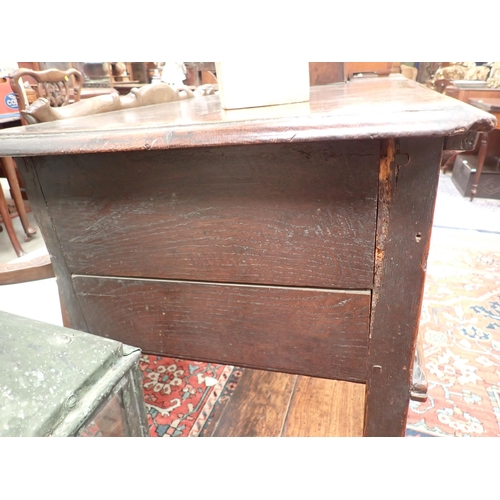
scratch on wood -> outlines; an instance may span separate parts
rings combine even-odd
[[[395,139],[389,139],[381,141],[381,147],[379,171],[379,195],[375,249],[374,280],[374,287],[372,301],[372,310],[376,307],[381,281],[381,274],[385,253],[385,246],[387,238],[389,223],[390,208],[393,194],[393,187],[391,165],[395,161],[396,150]],[[370,337],[372,329],[370,327]]]

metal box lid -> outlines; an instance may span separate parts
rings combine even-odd
[[[108,369],[124,356],[138,349],[128,347],[119,342],[90,334],[25,318],[0,311],[0,436],[48,436],[66,417],[101,378],[105,376]]]

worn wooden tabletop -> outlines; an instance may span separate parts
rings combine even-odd
[[[484,111],[430,90],[411,80],[393,77],[359,80],[323,86],[311,87],[310,102],[227,111],[222,109],[218,95],[203,96],[176,102],[22,127],[0,132],[0,155],[21,156],[94,152],[145,150],[242,144],[313,141],[320,140],[392,138],[414,136],[433,136],[444,137],[458,135],[471,131],[488,131],[496,125],[495,118]]]

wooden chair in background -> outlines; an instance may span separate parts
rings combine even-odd
[[[13,200],[23,228],[26,234],[28,241],[37,231],[30,226],[27,216],[25,205],[22,196],[17,173],[14,161],[11,157],[1,157],[0,160],[3,165],[6,177],[8,181],[11,195]],[[13,247],[18,257],[25,254],[17,237],[11,218],[12,216],[9,211],[7,202],[3,190],[1,190],[0,197],[0,214],[5,225]]]
[[[43,97],[48,99],[52,107],[60,107],[80,100],[81,92],[83,85],[83,75],[77,70],[73,68],[63,71],[56,69],[49,69],[42,71],[35,71],[31,69],[24,68],[20,68],[9,75],[10,85],[17,98],[21,114],[32,101],[28,98],[23,84],[20,79],[25,78],[36,82],[34,89],[36,95],[35,99]],[[23,124],[27,124],[26,123],[22,117]]]
[[[83,84],[83,75],[77,70],[72,68],[65,71],[54,69],[40,71],[24,68],[20,68],[9,75],[10,85],[16,97],[21,115],[21,120],[23,125],[27,124],[22,115],[27,106],[42,96],[49,100],[51,106],[58,107],[79,101]],[[28,241],[37,232],[30,226],[21,190],[20,179],[18,175],[14,160],[10,157],[1,157],[0,161],[3,165],[3,169],[9,185],[11,195]],[[19,241],[12,222],[3,190],[0,194],[0,214],[5,225],[14,250],[19,257],[25,254]],[[35,82],[28,88],[24,88],[23,77],[30,82]]]

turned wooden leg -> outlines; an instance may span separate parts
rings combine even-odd
[[[24,203],[22,196],[16,171],[14,160],[10,157],[2,157],[1,159],[4,165],[12,196],[24,230],[29,240],[37,231],[29,225]]]
[[[478,154],[478,160],[477,169],[475,174],[473,180],[470,197],[470,201],[474,201],[473,200],[477,193],[477,189],[482,171],[486,155],[488,143],[488,139],[489,133],[482,133],[480,146]]]
[[[17,255],[19,257],[26,254],[22,248],[17,237],[11,218],[10,214],[8,210],[7,204],[3,190],[0,186],[0,214],[7,230],[7,232],[12,244]]]

